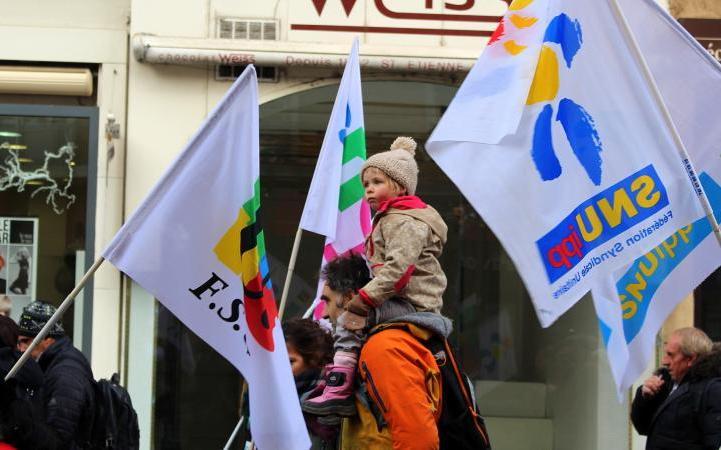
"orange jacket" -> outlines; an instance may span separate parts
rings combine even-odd
[[[372,334],[361,350],[359,361],[359,371],[362,378],[366,383],[369,394],[381,411],[390,431],[394,449],[413,450],[430,450],[439,448],[439,441],[437,425],[441,407],[441,395],[440,372],[432,353],[417,339],[430,336],[429,332],[419,327],[408,324],[408,329],[391,328]]]

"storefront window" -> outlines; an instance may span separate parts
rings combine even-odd
[[[12,302],[12,318],[18,319],[23,307],[34,300],[42,300],[58,305],[75,286],[78,271],[85,267],[88,220],[88,201],[89,179],[93,177],[89,162],[95,144],[91,139],[91,130],[97,127],[96,110],[92,108],[80,108],[26,107],[2,105],[0,109],[0,296],[6,295]],[[75,334],[75,317],[71,310],[63,319],[64,328],[71,337]]]
[[[476,381],[481,403],[489,407],[483,414],[503,417],[497,426],[509,417],[534,421],[542,429],[535,443],[515,448],[551,449],[598,448],[590,439],[606,443],[606,448],[623,448],[610,436],[598,436],[586,417],[606,417],[606,412],[626,430],[625,410],[616,402],[590,299],[586,299],[547,331],[541,329],[526,290],[513,265],[497,239],[448,178],[425,153],[423,145],[455,93],[456,87],[434,83],[407,81],[369,81],[363,83],[366,139],[368,154],[386,150],[397,135],[413,136],[420,145],[417,154],[420,170],[418,195],[437,209],[449,227],[448,240],[441,261],[448,279],[443,313],[454,321],[455,331],[452,337],[468,374]],[[237,371],[179,323],[168,311],[159,306],[154,431],[155,448],[221,448],[236,423],[241,387]],[[301,92],[260,105],[261,176],[266,244],[273,283],[278,299],[282,290],[293,241],[337,89],[337,84]],[[298,317],[309,307],[316,292],[323,237],[304,232],[284,317]],[[562,429],[574,429],[582,424],[588,431],[569,438]],[[214,405],[199,417],[194,410],[200,405]]]

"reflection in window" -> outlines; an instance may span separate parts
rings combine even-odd
[[[16,228],[20,225],[31,228],[23,233],[29,242],[8,242],[0,254],[5,261],[4,267],[0,267],[0,287],[6,286],[5,293],[0,288],[0,295],[6,294],[12,301],[12,318],[17,319],[25,305],[38,298],[56,305],[74,288],[76,264],[84,265],[87,195],[89,118],[0,115],[0,223],[4,218]],[[72,312],[63,317],[64,328],[72,337],[73,317]]]

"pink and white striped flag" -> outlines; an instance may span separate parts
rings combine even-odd
[[[371,220],[370,208],[365,200],[361,177],[361,169],[366,157],[366,152],[362,97],[358,49],[358,39],[353,44],[343,75],[316,166],[299,227],[326,237],[321,268],[329,261],[340,255],[350,252],[364,253],[364,237],[370,232]],[[310,310],[316,320],[323,316],[323,303],[319,301],[322,283],[318,286],[318,294]]]

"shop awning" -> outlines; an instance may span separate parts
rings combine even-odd
[[[31,66],[0,66],[0,93],[7,94],[61,95],[76,96],[91,96],[93,91],[93,80],[91,71],[86,68],[47,67]]]
[[[134,35],[132,44],[135,57],[140,62],[159,64],[200,65],[239,65],[252,64],[263,66],[318,68],[343,68],[351,44],[304,43],[281,41],[243,40],[164,37],[145,35]],[[362,69],[372,69],[376,71],[452,73],[469,71],[480,53],[480,49],[469,49],[434,47],[398,47],[362,45],[360,60]]]

